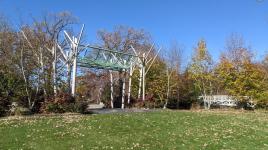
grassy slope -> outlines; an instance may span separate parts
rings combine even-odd
[[[239,113],[229,112],[225,113],[219,112],[176,112],[166,111],[164,112],[136,113],[130,114],[83,115],[69,116],[45,117],[32,117],[25,119],[0,119],[0,149],[17,149],[21,148],[26,149],[251,149],[268,149],[268,113]]]

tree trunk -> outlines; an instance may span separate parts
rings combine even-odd
[[[25,90],[27,95],[28,105],[29,109],[33,109],[31,108],[32,104],[31,106],[31,100],[30,95],[28,89],[28,80],[26,78],[24,69],[23,60],[23,48],[21,51],[21,69],[22,73],[25,83]]]
[[[202,82],[203,96],[205,109],[209,109],[209,100],[207,98],[205,86],[204,82]]]
[[[45,83],[45,73],[44,69],[43,54],[41,48],[40,51],[40,58],[41,72],[42,75],[41,80],[42,88],[43,86],[44,97],[47,97],[47,95]]]
[[[171,73],[169,74],[168,68],[167,70],[167,90],[166,97],[167,95],[165,103],[163,108],[166,109],[167,107],[169,97],[170,89],[170,81]]]

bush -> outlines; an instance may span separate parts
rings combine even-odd
[[[9,110],[9,108],[11,104],[11,102],[18,101],[22,98],[24,94],[23,87],[24,84],[23,79],[22,81],[20,77],[15,74],[13,74],[7,71],[2,69],[7,69],[5,67],[1,65],[1,62],[0,64],[0,116],[5,116]]]
[[[35,103],[35,104],[31,109],[32,112],[35,113],[40,113],[40,109],[41,109],[43,102],[44,104],[45,99],[45,95],[43,90],[39,90],[36,94],[36,92],[34,92],[35,95],[30,96],[36,98],[34,99]]]
[[[191,103],[191,109],[195,110],[200,109],[200,103],[196,102],[192,102],[194,103]]]
[[[257,101],[256,108],[265,109],[267,109],[268,111],[268,96],[266,93],[264,96],[260,97]]]
[[[62,105],[55,103],[48,103],[46,107],[45,112],[46,112],[53,113],[51,112],[56,113],[64,113],[65,111]]]
[[[88,102],[82,101],[83,102],[78,102],[74,103],[66,104],[61,105],[56,103],[52,103],[48,104],[45,112],[52,113],[60,113],[71,112],[82,113],[82,114],[86,113],[87,108],[88,106]]]
[[[4,98],[1,98],[0,96],[0,117],[3,116],[5,116],[8,111],[9,111],[9,107],[11,103],[10,102],[8,99]]]
[[[0,117],[2,117],[6,115],[6,109],[4,107],[0,106]]]
[[[59,113],[72,112],[85,113],[88,106],[88,102],[84,101],[75,101],[75,100],[70,94],[66,93],[60,93],[56,96],[58,97],[53,98],[48,101],[44,103],[43,102],[42,108],[42,112],[49,113]]]
[[[63,113],[67,111],[69,109],[71,109],[67,107],[76,101],[75,100],[71,95],[72,94],[66,93],[60,92],[62,93],[57,93],[59,94],[55,97],[50,98],[52,99],[48,99],[48,101],[44,102],[41,107],[41,112],[52,113],[50,112],[57,113]]]
[[[84,114],[87,113],[88,103],[89,102],[83,101],[77,103],[78,107],[77,111],[78,110],[77,112]]]
[[[163,103],[159,102],[161,101],[156,101],[153,96],[154,95],[146,95],[145,99],[143,102],[141,99],[137,99],[135,103],[134,102],[134,107],[143,108],[158,108],[163,106]]]
[[[88,107],[88,102],[84,101],[77,101],[79,102],[72,103],[65,105],[63,105],[64,111],[67,112],[73,112],[82,113],[82,114],[86,113],[86,111]]]

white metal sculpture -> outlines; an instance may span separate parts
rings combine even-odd
[[[113,86],[114,83],[112,71],[111,70],[109,71],[110,75],[110,91],[111,89],[110,97],[111,101],[110,102],[111,108],[115,108],[114,107],[113,103],[114,105],[113,95],[113,91],[114,93],[113,88],[114,84]]]
[[[142,100],[145,100],[145,83],[146,75],[154,62],[161,48],[159,48],[156,54],[152,58],[148,59],[148,57],[151,53],[154,46],[153,44],[148,52],[145,52],[141,54],[136,52],[136,51],[132,45],[131,48],[133,50],[134,54],[111,50],[103,48],[90,45],[81,45],[81,39],[84,29],[84,25],[83,25],[78,36],[77,37],[71,36],[65,31],[63,31],[65,40],[68,44],[67,49],[64,49],[55,41],[52,48],[45,48],[51,53],[53,60],[52,59],[53,75],[53,88],[55,96],[57,92],[57,75],[61,73],[66,70],[67,74],[67,83],[72,95],[75,96],[76,84],[77,65],[84,67],[89,67],[109,70],[110,78],[111,102],[111,106],[113,109],[113,96],[114,90],[113,88],[114,84],[113,71],[122,71],[123,76],[122,81],[122,103],[121,108],[123,109],[125,107],[126,81],[127,72],[128,74],[128,83],[127,100],[128,104],[130,103],[131,93],[132,76],[135,69],[138,69],[140,73],[139,82],[138,98],[142,96]],[[94,61],[82,58],[82,59],[78,58],[80,53],[83,49],[92,49],[98,51],[97,55]],[[33,48],[30,42],[22,30],[22,34],[30,46],[32,48]],[[59,68],[57,64],[62,64]],[[42,59],[42,52],[41,57],[37,59]],[[41,61],[41,67],[43,62]]]
[[[82,27],[79,35],[78,38],[77,38],[73,36],[73,38],[70,38],[69,34],[65,31],[64,30],[65,35],[69,41],[70,47],[71,48],[69,52],[69,56],[70,60],[66,62],[69,62],[67,63],[73,62],[71,63],[73,68],[72,69],[72,74],[71,91],[72,95],[75,96],[76,79],[77,67],[77,58],[79,54],[82,51],[79,48],[80,43],[81,39],[84,29],[84,23]]]
[[[131,92],[132,76],[134,71],[134,67],[132,62],[131,65],[129,66],[131,66],[129,70],[129,78],[128,91],[128,104],[130,104]]]

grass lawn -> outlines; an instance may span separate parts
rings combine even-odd
[[[150,149],[154,150],[161,149],[247,149],[251,150],[256,149],[268,149],[268,114],[264,112],[234,112],[212,111],[190,112],[192,111],[161,111],[157,112],[137,113],[112,114],[92,115],[64,115],[44,117],[37,116],[17,118],[4,118],[0,119],[0,149],[36,149],[40,150],[49,149],[116,149]]]

